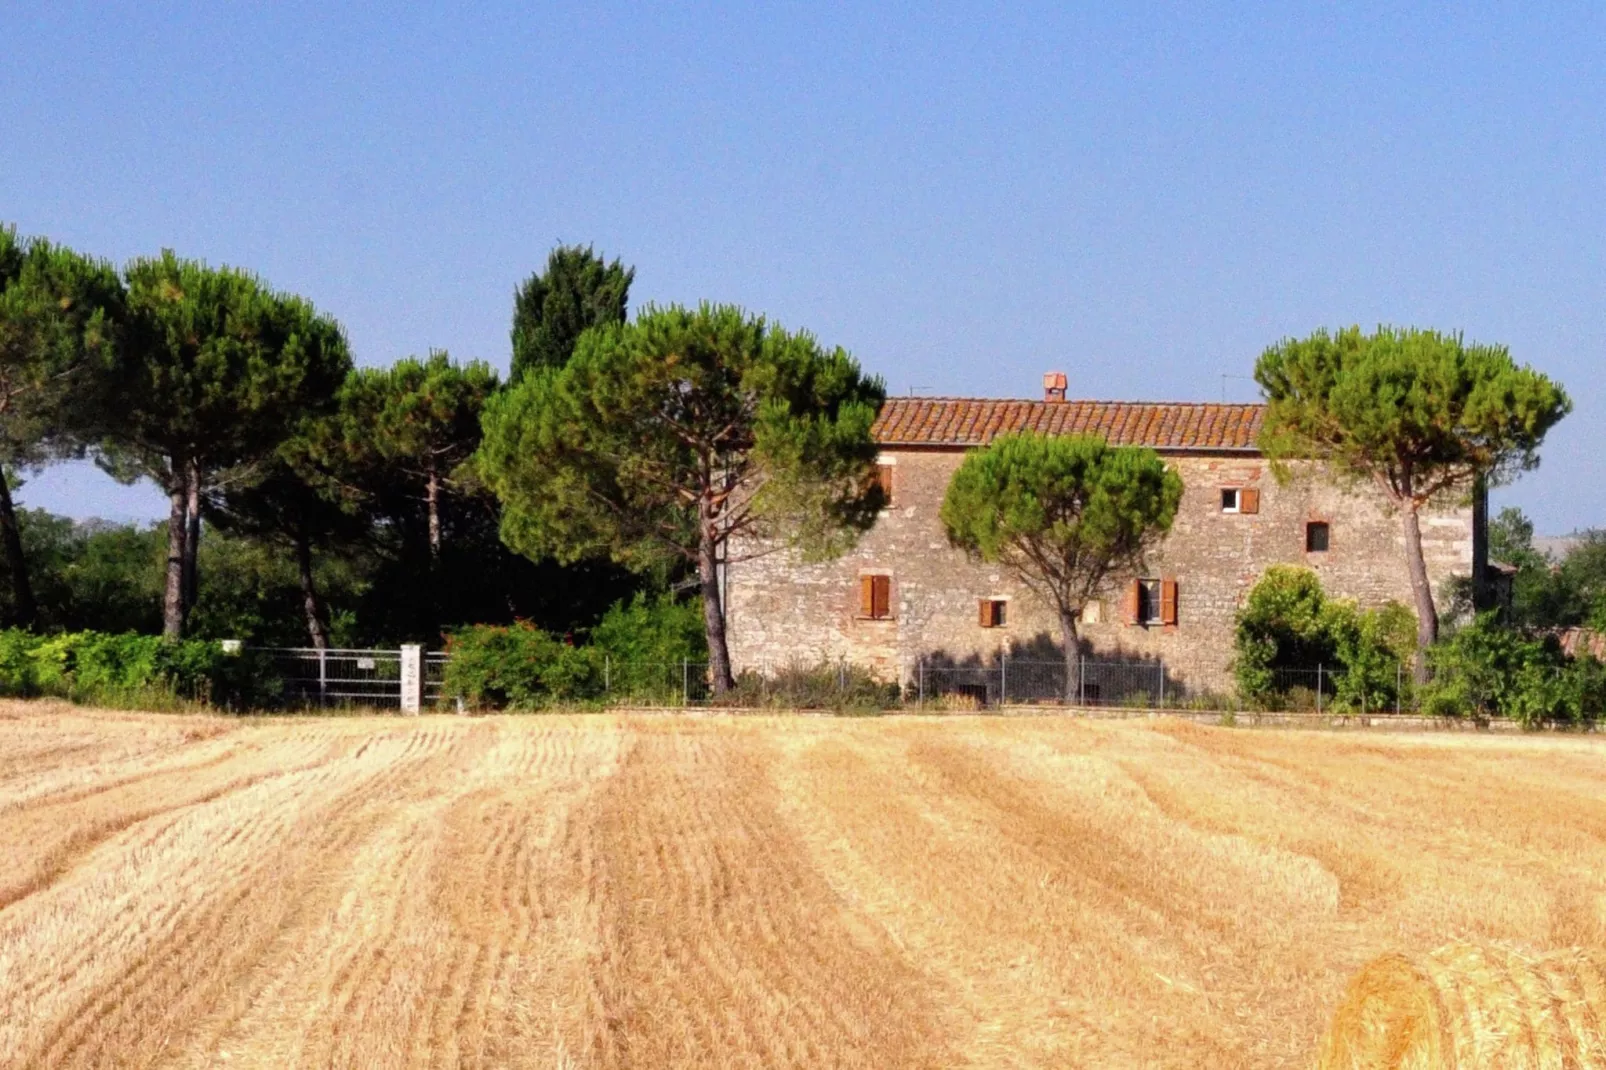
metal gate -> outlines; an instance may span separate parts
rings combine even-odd
[[[351,706],[400,708],[402,704],[402,653],[398,650],[329,649],[321,651],[315,648],[258,648],[253,652],[270,659],[274,673],[282,683],[281,700],[286,705],[328,707]]]

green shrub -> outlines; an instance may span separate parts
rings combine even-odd
[[[683,690],[682,669],[687,663],[700,668],[709,659],[700,602],[677,601],[665,593],[652,598],[638,593],[631,601],[615,603],[590,633],[590,643],[606,660],[609,691],[617,697],[657,701],[679,701]]]
[[[442,687],[447,698],[462,700],[472,706],[496,708],[535,708],[555,702],[580,701],[600,697],[603,691],[603,654],[593,648],[572,646],[529,624],[521,623],[510,626],[470,626],[449,634],[446,648],[450,655]]]
[[[224,654],[219,643],[197,640],[171,641],[152,635],[73,632],[44,637],[13,628],[0,633],[0,691],[15,696],[48,695],[86,703],[166,707],[187,702],[209,702],[230,706],[263,691],[258,677],[262,668],[250,659]]]
[[[1575,724],[1597,719],[1606,696],[1606,672],[1594,658],[1567,659],[1553,638],[1537,638],[1500,623],[1495,613],[1481,614],[1474,622],[1457,630],[1429,652],[1434,677],[1423,693],[1423,711],[1438,716],[1509,717],[1528,729],[1545,724]]]
[[[1325,667],[1324,688],[1334,709],[1379,709],[1392,707],[1400,696],[1401,666],[1411,658],[1415,640],[1415,618],[1409,609],[1393,602],[1377,610],[1360,610],[1353,602],[1328,600],[1314,571],[1296,566],[1272,566],[1252,589],[1236,623],[1234,671],[1243,700],[1266,709],[1298,708],[1299,692],[1307,691],[1314,705],[1314,669]],[[1313,674],[1303,683],[1291,682],[1294,675]]]

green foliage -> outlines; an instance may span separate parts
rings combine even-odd
[[[599,650],[569,645],[553,635],[522,622],[509,626],[473,626],[456,630],[448,636],[447,649],[451,656],[444,679],[444,695],[480,708],[535,708],[555,703],[593,699],[601,695],[604,685],[603,659]]]
[[[1515,364],[1505,347],[1464,343],[1461,337],[1428,330],[1381,327],[1369,336],[1355,326],[1330,334],[1324,329],[1303,340],[1287,339],[1263,353],[1254,373],[1269,402],[1260,446],[1277,458],[1322,457],[1352,476],[1382,482],[1400,501],[1424,502],[1444,490],[1467,489],[1476,476],[1497,484],[1538,464],[1537,449],[1549,429],[1571,410],[1571,402],[1560,386],[1533,369]]]
[[[206,473],[259,458],[274,449],[297,420],[330,405],[352,365],[342,328],[300,298],[272,291],[248,272],[180,259],[169,250],[156,258],[133,261],[126,270],[128,321],[117,389],[119,417],[111,435],[139,468],[166,487],[174,481],[173,460],[196,461]]]
[[[160,707],[189,702],[204,702],[236,708],[261,702],[273,685],[265,678],[263,666],[240,655],[225,654],[217,643],[196,640],[172,641],[151,635],[72,632],[43,637],[18,629],[0,631],[0,693],[16,696],[46,695],[99,705]]]
[[[0,226],[0,401],[0,464],[41,461],[51,450],[77,445],[73,440],[93,433],[92,418],[102,415],[96,403],[103,400],[97,376],[114,352],[122,316],[123,288],[114,267],[41,239],[18,241],[14,228]]]
[[[1423,695],[1423,711],[1440,716],[1509,717],[1529,729],[1548,724],[1572,725],[1596,722],[1606,711],[1606,666],[1591,656],[1566,658],[1553,636],[1538,637],[1501,623],[1493,613],[1485,613],[1438,646],[1431,653],[1435,671],[1434,680]]]
[[[1527,727],[1554,720],[1570,720],[1561,679],[1564,660],[1555,645],[1528,637],[1520,631],[1500,624],[1492,614],[1483,614],[1429,652],[1435,672],[1434,679],[1422,696],[1422,711],[1437,716],[1465,715],[1485,717],[1510,716]]]
[[[1145,553],[1168,532],[1182,494],[1182,480],[1150,449],[1108,446],[1101,438],[1028,434],[999,436],[989,447],[969,453],[950,483],[940,513],[952,543],[990,562],[1004,563],[1016,570],[1029,585],[1050,596],[1051,604],[1076,612],[1114,577],[1135,574]]]
[[[590,634],[590,644],[608,657],[613,667],[613,687],[626,690],[648,689],[662,681],[662,666],[679,666],[685,661],[701,664],[708,660],[708,651],[700,605],[695,602],[679,601],[667,594],[651,596],[641,592],[628,602],[621,601],[610,608]]]
[[[446,695],[482,707],[531,708],[555,703],[597,700],[608,694],[621,701],[679,701],[682,693],[682,668],[687,661],[695,665],[700,676],[707,657],[700,611],[695,603],[677,602],[665,594],[654,598],[640,595],[612,606],[591,632],[588,643],[580,646],[522,621],[511,626],[477,626],[459,629],[449,635],[447,649],[452,655],[445,680]]]
[[[433,494],[472,492],[471,474],[460,469],[479,445],[481,409],[500,386],[495,371],[482,361],[456,365],[445,351],[435,350],[424,360],[409,356],[388,367],[355,369],[339,391],[337,418],[326,428],[315,428],[309,449],[330,473],[330,481],[339,488],[356,491],[389,512],[400,512],[398,501],[409,502],[414,512],[425,513]]]
[[[874,520],[880,499],[871,479],[876,449],[869,432],[885,390],[879,380],[866,378],[844,350],[826,350],[806,334],[788,333],[733,306],[645,309],[633,324],[599,327],[585,333],[568,365],[527,376],[487,404],[477,470],[502,502],[501,534],[507,545],[531,558],[571,562],[602,555],[644,574],[695,567],[712,624],[708,639],[717,688],[729,685],[717,666],[728,665],[714,575],[717,560],[740,561],[746,549],[784,544],[816,557],[839,552]]]
[[[531,276],[516,290],[513,315],[511,381],[516,382],[537,370],[559,368],[568,363],[580,335],[594,326],[626,323],[629,288],[634,278],[634,268],[625,268],[618,259],[610,264],[589,247],[559,246],[550,253],[545,271]]]
[[[869,478],[876,450],[868,432],[885,393],[878,380],[864,378],[844,350],[825,351],[807,335],[789,334],[732,306],[647,308],[634,323],[587,332],[567,367],[521,380],[487,405],[478,468],[503,503],[502,537],[526,555],[572,561],[600,553],[646,571],[670,559],[695,560],[700,549],[699,508],[706,510],[721,542],[733,534],[763,532],[796,543],[830,540],[844,523],[873,523]],[[805,502],[821,506],[812,518],[801,515]]]
[[[1469,493],[1478,482],[1494,486],[1538,465],[1538,448],[1549,429],[1569,412],[1572,404],[1560,386],[1533,369],[1515,364],[1505,347],[1464,343],[1461,337],[1425,330],[1382,327],[1370,335],[1353,326],[1333,334],[1321,330],[1304,340],[1287,339],[1263,352],[1254,373],[1269,402],[1259,445],[1285,475],[1288,460],[1314,458],[1327,461],[1335,475],[1379,486],[1406,514],[1406,550],[1419,620],[1418,643],[1424,650],[1437,635],[1438,615],[1426,577],[1415,511],[1441,495]]]
[[[1392,603],[1377,610],[1362,611],[1353,602],[1328,600],[1314,571],[1296,566],[1272,566],[1252,589],[1236,621],[1234,670],[1241,695],[1248,701],[1263,706],[1289,705],[1293,688],[1302,687],[1314,692],[1316,668],[1325,668],[1323,687],[1334,709],[1387,709],[1399,700],[1400,666],[1412,657],[1414,620],[1408,608]]]
[[[1139,575],[1146,555],[1169,531],[1182,495],[1182,479],[1151,449],[1111,446],[1093,436],[1002,435],[985,448],[968,454],[951,480],[939,513],[951,543],[984,560],[1003,564],[1059,614],[1066,665],[1066,699],[1071,699],[1078,691],[1076,621],[1084,606],[1115,579]]]
[[[1606,631],[1606,531],[1586,531],[1559,561],[1552,561],[1533,545],[1534,526],[1519,509],[1505,508],[1489,523],[1489,553],[1490,559],[1517,567],[1512,587],[1510,624],[1522,630],[1541,631],[1580,626]]]

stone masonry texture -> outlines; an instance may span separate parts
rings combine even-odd
[[[1062,656],[1056,616],[1003,568],[978,562],[950,546],[939,518],[940,503],[965,451],[952,448],[884,448],[881,460],[893,467],[893,502],[848,554],[826,563],[804,563],[785,550],[730,564],[725,580],[731,653],[737,671],[845,661],[869,668],[882,679],[907,682],[919,658],[992,663],[1005,651],[1012,658],[1050,661]],[[1375,490],[1337,487],[1312,465],[1279,483],[1266,460],[1253,451],[1162,453],[1183,478],[1185,491],[1173,528],[1144,571],[1144,577],[1175,579],[1179,598],[1175,627],[1127,625],[1122,610],[1122,584],[1106,593],[1080,629],[1083,653],[1090,658],[1163,661],[1166,676],[1190,691],[1230,690],[1235,615],[1268,566],[1286,562],[1316,570],[1328,594],[1374,608],[1392,600],[1411,606],[1401,518]],[[1436,596],[1449,578],[1472,572],[1472,510],[1469,503],[1424,510],[1421,520],[1425,556]],[[892,617],[882,621],[861,618],[860,580],[871,573],[890,576]],[[1223,513],[1220,491],[1227,486],[1259,488],[1258,514]],[[991,598],[1008,600],[1005,626],[985,629],[978,620],[978,601]],[[1324,553],[1306,553],[1306,524],[1314,520],[1330,524],[1330,548]]]

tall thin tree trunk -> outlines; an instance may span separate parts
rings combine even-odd
[[[328,649],[328,637],[322,605],[315,586],[313,570],[311,541],[305,535],[297,533],[295,545],[305,620],[312,646],[320,652]]]
[[[717,546],[710,522],[705,519],[700,525],[700,540],[697,565],[710,663],[709,669],[711,685],[716,695],[723,695],[733,687],[734,683],[727,642],[725,617],[718,576]]]
[[[163,635],[174,640],[182,637],[186,615],[184,592],[185,545],[187,533],[187,499],[185,481],[177,469],[169,492],[170,506],[163,615]]]
[[[195,606],[198,596],[198,551],[201,537],[200,492],[201,477],[198,463],[192,460],[185,468],[186,498],[186,530],[184,552],[183,593],[186,616]]]
[[[1068,704],[1073,704],[1079,701],[1081,688],[1080,673],[1080,647],[1077,626],[1077,617],[1075,613],[1061,610],[1060,620],[1064,651],[1065,680],[1064,701]]]
[[[32,589],[8,478],[0,467],[0,539],[4,544],[4,550],[12,582],[14,601],[14,623],[21,627],[32,627],[37,621],[37,607]]]
[[[426,494],[429,544],[432,563],[437,563],[441,554],[442,538],[440,512],[440,479],[432,464],[426,478]]]
[[[1424,684],[1430,679],[1426,652],[1438,639],[1439,621],[1423,553],[1418,512],[1408,501],[1402,508],[1405,546],[1413,595],[1418,619],[1417,638],[1418,651],[1414,672],[1415,683]]]

